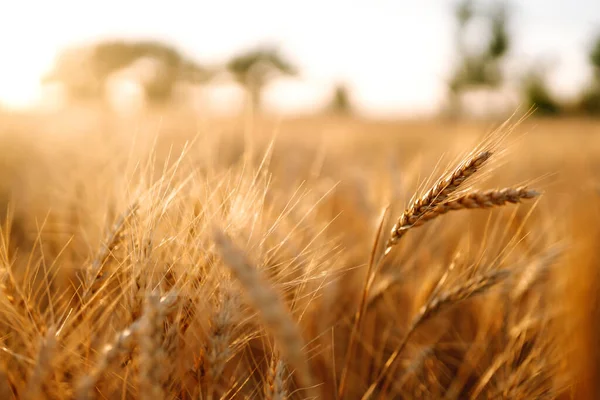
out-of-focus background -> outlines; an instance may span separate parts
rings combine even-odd
[[[391,118],[453,115],[498,116],[535,105],[539,114],[566,115],[594,115],[600,113],[600,3],[590,0],[567,4],[563,1],[504,2],[495,0],[419,2],[397,1],[341,1],[289,3],[267,0],[241,1],[151,3],[139,1],[82,2],[59,0],[50,2],[23,1],[3,4],[0,15],[0,51],[2,55],[2,73],[0,77],[0,103],[5,110],[56,110],[74,103],[108,107],[122,113],[133,113],[150,104],[173,105],[190,108],[199,113],[235,113],[249,101],[266,112],[285,114],[312,114],[326,112],[354,113],[366,116]]]

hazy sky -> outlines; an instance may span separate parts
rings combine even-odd
[[[25,104],[37,96],[39,76],[51,67],[56,52],[66,46],[105,37],[149,38],[167,39],[200,62],[213,63],[223,62],[235,52],[260,43],[275,43],[301,68],[302,76],[294,81],[278,82],[270,88],[266,99],[270,103],[276,103],[287,109],[298,109],[321,103],[329,95],[333,81],[344,80],[350,84],[357,101],[365,110],[385,114],[422,112],[434,109],[444,94],[444,83],[452,64],[453,22],[451,0],[406,1],[402,0],[328,0],[281,1],[271,0],[169,1],[113,0],[93,1],[47,0],[3,1],[0,7],[0,103]],[[515,37],[511,69],[521,69],[538,56],[552,60],[552,82],[559,93],[574,94],[589,77],[586,54],[591,38],[600,27],[600,0],[528,0],[512,2],[514,15],[512,26]]]

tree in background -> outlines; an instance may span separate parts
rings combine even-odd
[[[271,79],[277,76],[296,76],[298,73],[296,68],[275,49],[266,47],[259,47],[245,52],[234,57],[227,63],[226,67],[227,71],[233,75],[236,81],[244,87],[249,97],[250,106],[254,111],[259,110],[262,105],[262,94],[264,89]]]
[[[100,79],[94,69],[92,61],[93,55],[93,51],[89,48],[72,48],[64,51],[58,55],[53,69],[41,79],[43,84],[53,84],[57,83],[63,86],[70,98],[80,101],[85,100],[95,100],[101,97],[103,93],[103,86]]]
[[[538,68],[529,71],[525,76],[522,84],[524,97],[527,104],[528,108],[535,108],[536,112],[543,115],[556,115],[561,112],[561,108],[557,101],[553,97],[550,93],[544,72]]]
[[[580,108],[586,113],[594,115],[600,115],[600,34],[598,34],[592,44],[589,55],[589,61],[591,65],[593,73],[592,81],[589,87],[583,93],[580,104]]]
[[[349,115],[353,114],[353,108],[351,99],[350,90],[346,84],[339,83],[334,87],[332,99],[328,107],[328,111],[338,115]]]
[[[459,57],[459,62],[448,83],[450,112],[454,114],[461,113],[460,104],[462,95],[468,90],[479,87],[496,88],[503,84],[502,63],[510,48],[510,39],[507,27],[508,23],[508,8],[506,3],[496,3],[491,9],[484,12],[479,12],[475,8],[472,0],[462,0],[456,5],[455,16],[457,23],[456,50]],[[469,49],[466,42],[467,36],[467,29],[476,17],[484,17],[490,32],[489,38],[481,50],[475,50]]]
[[[141,41],[131,42],[118,40],[97,43],[89,46],[67,50],[59,56],[53,70],[43,78],[43,83],[59,83],[65,88],[69,97],[78,100],[95,99],[103,99],[107,81],[115,73],[142,59],[153,59],[159,66],[158,71],[139,82],[142,86],[147,98],[150,102],[164,102],[171,99],[175,85],[179,82],[202,83],[209,79],[211,75],[210,71],[187,58],[171,45],[154,41]]]

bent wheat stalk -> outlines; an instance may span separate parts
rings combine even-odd
[[[362,326],[363,317],[366,311],[368,297],[377,271],[375,264],[375,256],[379,243],[389,207],[386,207],[382,212],[372,247],[366,274],[364,286],[362,292],[361,301],[357,312],[354,317],[354,321],[343,367],[337,394],[338,398],[343,399],[345,390],[347,378],[351,360],[353,356],[356,339],[360,333]]]

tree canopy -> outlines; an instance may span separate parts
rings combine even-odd
[[[261,102],[262,92],[269,81],[278,75],[293,76],[297,75],[298,71],[277,49],[269,47],[260,47],[242,53],[234,57],[226,64],[226,68],[240,84],[244,86],[249,93],[252,107],[256,109],[261,106]]]
[[[141,83],[149,101],[164,101],[170,99],[175,84],[181,81],[193,83],[201,83],[208,79],[212,73],[206,68],[202,67],[192,60],[186,57],[176,48],[166,43],[155,41],[136,41],[110,40],[67,50],[59,56],[52,71],[44,77],[43,83],[61,83],[65,88],[69,95],[77,99],[88,98],[102,98],[107,80],[115,73],[129,66],[136,61],[145,58],[150,58],[158,62],[160,66],[160,73]]]
[[[353,113],[353,108],[351,99],[350,90],[347,85],[342,83],[338,83],[334,88],[332,98],[328,108],[330,112],[340,115],[349,115]]]
[[[455,17],[457,24],[456,49],[459,60],[448,83],[451,107],[457,111],[461,95],[470,88],[479,87],[488,87],[495,88],[503,84],[502,61],[510,49],[511,44],[508,29],[508,8],[505,2],[498,2],[487,10],[475,9],[473,0],[461,0],[455,6]],[[475,50],[467,47],[466,40],[468,27],[476,17],[485,19],[489,32],[489,38],[482,50]]]

